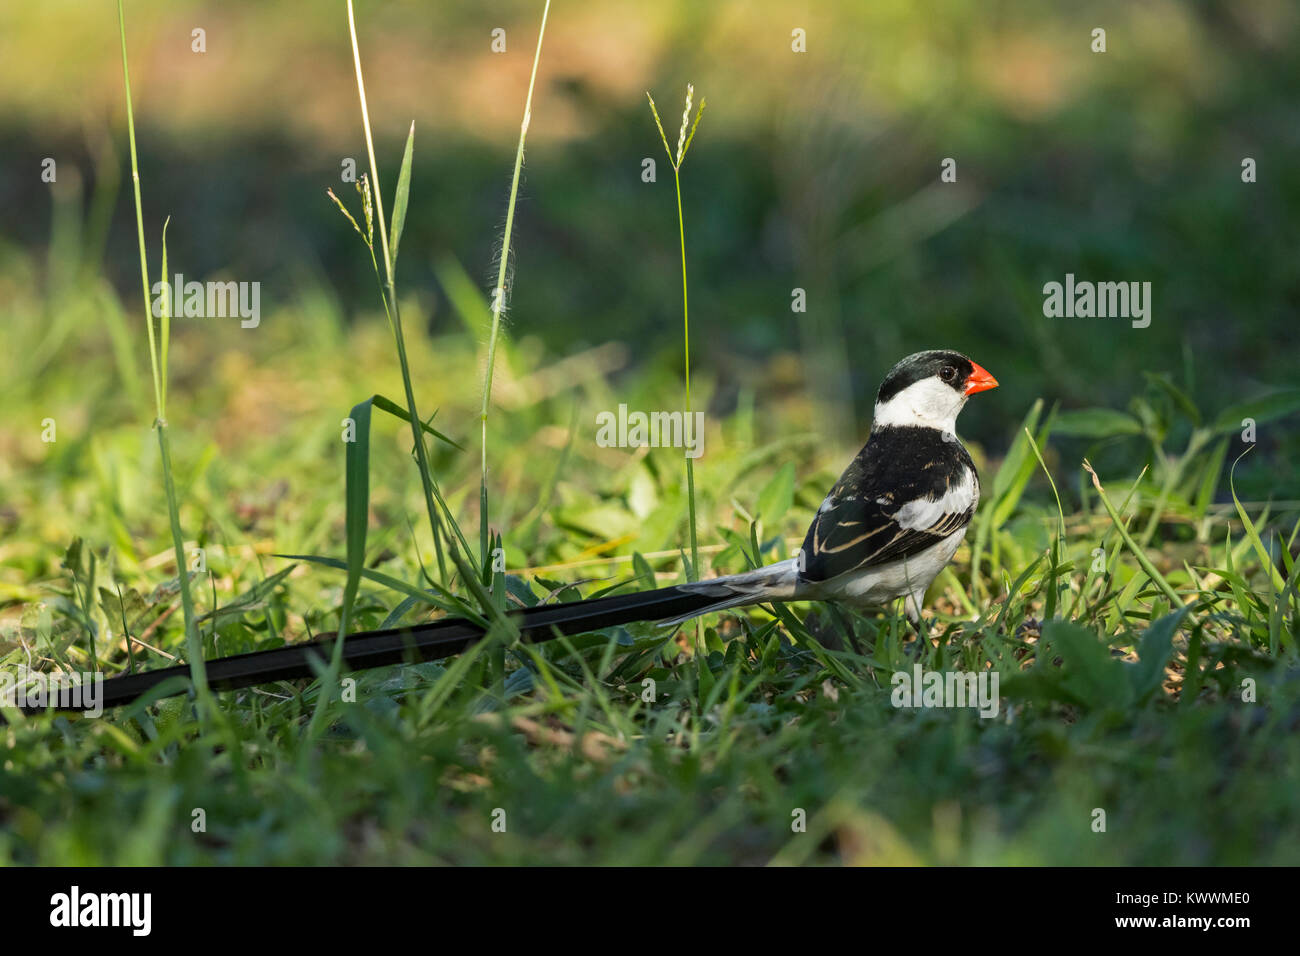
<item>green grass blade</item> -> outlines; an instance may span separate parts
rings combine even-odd
[[[178,501],[171,463],[164,402],[167,368],[160,360],[156,340],[147,275],[147,257],[145,244],[139,170],[136,146],[122,3],[118,0],[119,26],[137,228],[143,298],[154,381],[156,408],[156,423],[170,528],[177,569],[185,625],[187,653],[193,684],[205,717],[216,717],[215,703],[207,684],[203,650],[187,573],[182,532],[180,526]]]
[[[364,566],[366,540],[369,514],[369,461],[370,427],[372,400],[367,400],[353,407],[350,416],[355,422],[355,440],[347,443],[346,454],[346,509],[345,528],[347,563],[348,567],[340,620],[340,638],[346,634]]]
[[[1089,462],[1085,460],[1084,467],[1091,476],[1093,484],[1117,532],[1144,571],[1169,598],[1175,607],[1180,606],[1184,603],[1181,597],[1149,560],[1144,551],[1131,537],[1119,515],[1114,508],[1104,490],[1099,479]]]
[[[1033,463],[1023,434],[1018,434],[992,481],[992,491],[980,511],[974,542],[971,551],[970,593],[978,598],[989,596],[980,574],[983,555],[988,549],[994,531],[998,529],[1015,508],[1033,472]],[[1038,398],[1031,407],[1022,422],[1022,432],[1032,432],[1037,428],[1043,405],[1042,400]],[[1046,440],[1049,428],[1046,424],[1039,434],[1040,442]]]
[[[321,688],[307,732],[307,741],[313,741],[318,733],[324,711],[338,682],[338,675],[341,668],[344,642],[351,623],[352,613],[365,564],[365,551],[369,514],[369,453],[372,400],[368,399],[353,407],[350,414],[355,430],[353,440],[346,442],[346,487],[345,491],[346,505],[345,530],[347,562],[347,571],[338,631],[327,672],[321,682]]]
[[[1237,431],[1243,428],[1242,421],[1247,418],[1253,419],[1256,425],[1284,416],[1300,409],[1300,389],[1288,389],[1254,400],[1231,406],[1223,410],[1216,418],[1211,428],[1214,433],[1219,434]]]
[[[167,371],[169,367],[168,361],[169,351],[172,290],[168,273],[167,230],[170,220],[169,215],[165,220],[162,228],[161,249],[161,287],[162,293],[160,314],[160,364],[162,372],[160,378],[161,390],[158,414],[160,419],[166,421],[166,404],[168,380]]]
[[[1187,605],[1153,622],[1144,633],[1137,647],[1138,661],[1130,670],[1130,681],[1136,702],[1140,705],[1146,702],[1162,686],[1166,666],[1173,652],[1172,639],[1192,607]]]
[[[392,268],[395,273],[400,241],[404,228],[409,200],[411,168],[413,157],[413,141],[415,129],[414,121],[412,121],[406,143],[395,196],[392,223]]]
[[[160,369],[152,311],[150,305],[146,248],[145,244],[141,195],[129,73],[122,2],[118,0],[119,23],[129,144],[137,224],[137,234],[140,260],[142,291],[146,315],[146,324],[154,384],[155,400],[157,414],[161,419],[163,404]]]
[[[1109,408],[1100,407],[1063,412],[1057,416],[1055,430],[1058,435],[1092,439],[1105,438],[1121,435],[1138,435],[1142,433],[1142,424],[1130,414]]]
[[[361,574],[363,578],[438,608],[452,614],[465,617],[484,627],[485,619],[478,615],[473,608],[451,592],[435,582],[432,586],[438,597],[400,579],[371,568],[363,568]],[[317,555],[296,554],[274,554],[279,558],[304,561],[345,571],[349,570],[346,560]]]
[[[1254,523],[1242,505],[1236,493],[1234,477],[1236,465],[1255,447],[1251,445],[1235,460],[1229,473],[1229,487],[1236,511],[1245,528],[1249,540],[1261,564],[1261,569],[1269,580],[1275,590],[1279,592],[1285,588],[1285,583],[1259,533]]]
[[[377,408],[409,424],[413,424],[412,416],[407,410],[395,402],[377,393],[369,401]],[[466,450],[461,445],[425,422],[421,422],[419,427],[425,432],[461,451]]]

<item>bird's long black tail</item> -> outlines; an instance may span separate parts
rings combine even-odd
[[[719,606],[718,593],[674,586],[643,592],[528,608],[509,612],[523,639],[537,642],[639,621],[680,620]],[[343,660],[349,670],[355,671],[410,661],[427,661],[454,656],[484,636],[484,629],[462,618],[449,618],[420,625],[354,633],[344,640]],[[313,642],[207,660],[206,668],[208,684],[216,690],[231,690],[270,682],[315,676],[318,667],[329,664],[335,635],[323,635]],[[134,701],[167,680],[191,676],[188,664],[113,677],[103,681],[100,699],[103,707],[115,707]],[[189,684],[178,683],[172,694],[186,693]],[[82,710],[71,706],[57,709]],[[26,708],[38,712],[45,708]]]

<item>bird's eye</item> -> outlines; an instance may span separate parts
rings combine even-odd
[[[952,382],[957,374],[954,366],[946,366],[941,369],[940,375],[941,379],[946,382]]]

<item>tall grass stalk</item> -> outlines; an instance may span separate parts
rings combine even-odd
[[[417,410],[404,339],[404,334],[395,287],[395,255],[390,254],[387,225],[384,215],[380,182],[378,175],[359,51],[352,0],[348,0],[348,18],[361,112],[373,187],[373,201],[378,222],[385,270],[387,292],[385,306],[393,329],[412,432],[415,452],[442,581],[447,582],[447,570],[443,551],[441,519],[435,501],[440,496],[434,485],[419,415]],[[412,123],[411,136],[415,130]]]
[[[680,170],[707,102],[702,98],[693,124],[689,123],[694,90],[692,85],[688,85],[676,153],[670,147],[652,96],[648,91],[647,97],[668,158],[674,174],[681,259],[683,302],[685,411],[688,419],[691,413],[689,338],[689,310],[683,211],[680,184]],[[688,578],[695,581],[699,575],[699,557],[693,460],[688,456],[686,460],[691,566],[688,570]]]
[[[480,534],[480,566],[487,581],[492,567],[488,487],[488,420],[497,344],[502,315],[506,308],[507,281],[513,224],[526,139],[531,119],[531,107],[550,4],[550,0],[546,0],[532,66],[514,164],[496,282],[491,299],[491,325],[486,360],[480,417],[481,433]],[[504,645],[497,645],[491,659],[495,677],[505,679]],[[498,608],[504,608],[504,586],[493,589],[493,596]]]
[[[413,151],[414,123],[409,132],[395,196],[391,243],[388,223],[385,218],[367,102],[352,0],[348,0],[348,20],[371,179],[362,189],[367,230],[362,236],[373,254],[373,224],[377,219],[384,267],[379,289],[394,336],[406,400],[405,418],[411,426],[414,449],[442,579],[439,590],[448,583],[444,541],[455,569],[482,609],[501,626],[490,630],[490,636],[502,634],[506,640],[518,634],[517,626],[504,616],[504,603],[488,593],[469,546],[435,482],[424,440],[425,426],[416,405],[395,283],[395,270],[408,201]],[[332,686],[341,665],[342,647],[351,613],[351,599],[345,595],[340,628],[325,685]],[[355,578],[360,572],[361,554],[349,554],[349,573]],[[321,697],[310,730],[319,728],[326,694]],[[330,190],[331,197],[360,233],[358,224]]]
[[[177,570],[186,636],[186,650],[193,684],[202,714],[215,716],[215,702],[207,683],[205,661],[186,566],[177,495],[172,468],[165,408],[170,315],[168,280],[166,276],[165,225],[163,231],[163,306],[160,317],[162,346],[158,346],[150,300],[140,183],[122,0],[118,0],[119,23],[129,144],[136,215],[142,289],[153,379],[156,411],[155,427],[157,432],[172,541]]]
[[[683,209],[680,184],[680,170],[706,105],[706,100],[702,98],[693,125],[690,120],[694,90],[693,85],[688,83],[677,145],[676,154],[670,147],[653,98],[648,91],[646,95],[674,175],[682,276],[685,416],[688,421],[692,413],[690,382],[689,321],[689,308]],[[688,580],[698,580],[700,575],[695,480],[692,457],[686,456],[688,519],[691,556],[687,572]],[[712,679],[712,674],[704,658],[704,628],[702,619],[696,618],[695,626],[694,661],[697,680],[702,691],[708,691]],[[696,694],[697,707],[702,710],[705,694]]]
[[[488,450],[487,427],[494,370],[495,356],[502,315],[506,307],[507,292],[506,287],[514,217],[525,147],[525,142],[531,119],[531,107],[550,4],[550,0],[546,0],[534,56],[514,164],[496,282],[491,299],[491,326],[488,346],[480,417],[481,425],[481,487],[480,498],[481,512],[480,527],[481,561],[484,567],[490,566],[488,550],[489,538],[487,484],[487,458]]]

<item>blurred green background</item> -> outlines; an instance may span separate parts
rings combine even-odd
[[[798,435],[798,458],[835,472],[866,435],[875,387],[892,362],[917,348],[957,347],[994,371],[1003,387],[962,416],[963,431],[986,456],[1000,456],[1030,403],[1123,408],[1152,386],[1143,372],[1169,376],[1207,413],[1296,382],[1300,104],[1299,10],[1293,2],[1089,4],[979,2],[637,3],[555,3],[540,69],[514,241],[509,337],[498,380],[495,458],[505,522],[525,520],[571,428],[578,439],[553,501],[614,467],[584,431],[602,408],[679,406],[681,369],[680,279],[672,182],[644,96],[653,91],[672,135],[687,81],[709,104],[683,174],[692,310],[693,385],[710,412],[709,449]],[[126,5],[152,282],[166,215],[172,273],[262,283],[262,325],[252,330],[225,319],[175,321],[171,417],[201,525],[222,499],[234,515],[293,509],[338,524],[341,498],[313,505],[319,485],[342,483],[336,422],[364,394],[401,394],[367,256],[323,192],[331,186],[356,208],[339,175],[345,157],[367,168],[342,2],[131,2]],[[149,435],[149,394],[114,5],[54,0],[0,5],[0,309],[7,346],[0,355],[0,521],[3,586],[17,596],[88,526],[130,545],[160,519]],[[399,280],[422,408],[439,408],[439,427],[474,444],[487,317],[476,297],[490,287],[541,3],[360,2],[357,15],[387,207],[408,123],[417,123],[413,188]],[[1151,281],[1154,320],[1142,331],[1119,319],[1045,319],[1041,286],[1070,272],[1080,279]],[[1300,445],[1291,419],[1260,427],[1259,448],[1236,473],[1243,498],[1292,498]],[[1151,452],[1144,441],[1053,439],[1069,496],[1081,454],[1133,475]],[[78,497],[76,480],[92,473],[111,499]],[[477,476],[469,466],[454,496],[472,510]],[[46,416],[59,422],[58,446],[39,441]],[[957,159],[957,183],[939,181],[944,157]],[[57,183],[40,182],[43,158],[57,159]],[[794,287],[807,290],[808,312],[790,312]],[[657,160],[657,183],[641,182],[643,157]],[[1258,182],[1241,182],[1242,158],[1257,161]],[[1107,53],[1091,52],[1093,28],[1106,29]],[[807,31],[807,53],[791,52],[793,28]],[[490,52],[495,27],[506,29],[507,52]],[[207,53],[191,52],[193,28],[205,29]],[[402,461],[401,429],[391,429],[393,463]]]

